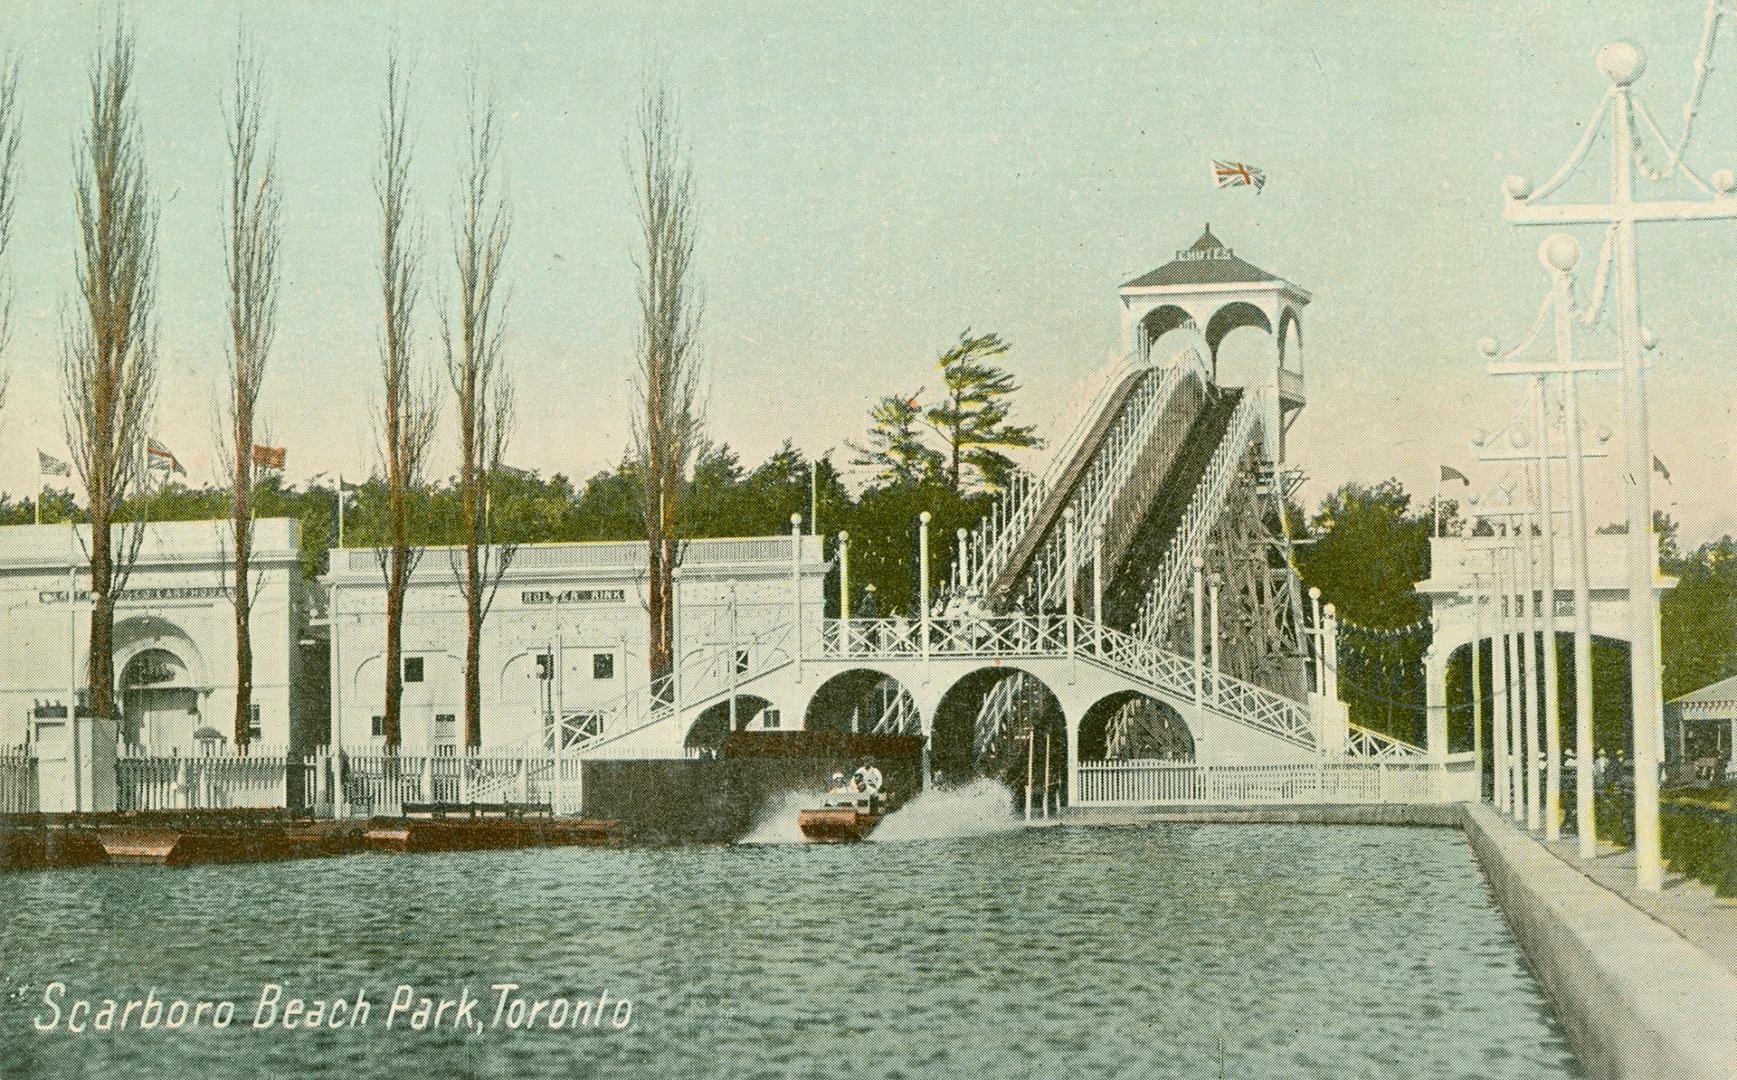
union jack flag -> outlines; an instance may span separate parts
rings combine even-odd
[[[1260,169],[1245,163],[1216,160],[1212,161],[1215,186],[1221,188],[1236,186],[1253,186],[1258,194],[1264,187],[1266,180],[1264,172]]]

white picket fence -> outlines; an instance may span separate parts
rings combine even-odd
[[[1198,804],[1205,805],[1392,803],[1444,803],[1472,798],[1470,784],[1441,764],[1413,761],[1323,759],[1317,762],[1267,765],[1212,765],[1156,760],[1135,760],[1082,763],[1079,767],[1078,790],[1070,801],[1072,805],[1114,807]]]
[[[546,753],[492,753],[487,751],[455,755],[389,755],[377,752],[335,754],[321,749],[309,758],[310,777],[306,808],[323,817],[398,816],[406,803],[549,803],[557,814],[581,814],[583,807],[583,776],[581,759],[571,754],[560,757]]]
[[[304,792],[311,775],[311,761],[279,747],[253,746],[246,754],[226,753],[163,756],[135,747],[122,747],[116,758],[116,809],[125,811],[193,809],[286,808],[292,803],[292,777]]]
[[[23,746],[0,749],[0,814],[30,813],[39,810],[39,789],[36,760]]]
[[[281,749],[253,747],[248,754],[156,755],[125,747],[116,760],[116,808],[123,811],[188,809],[285,808],[327,817],[398,816],[406,803],[536,802],[552,804],[556,813],[578,814],[582,807],[582,768],[576,756],[559,760],[547,754],[478,753],[440,756],[334,753],[324,748],[302,755],[290,755]],[[11,793],[20,785],[11,778],[29,769],[29,809],[34,809],[34,762],[20,754],[17,761],[0,753],[0,813],[26,800]]]

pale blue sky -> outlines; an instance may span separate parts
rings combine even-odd
[[[787,435],[813,453],[858,435],[875,396],[925,384],[932,358],[967,325],[1012,340],[1027,416],[1049,427],[1062,401],[1118,347],[1117,286],[1193,241],[1205,221],[1244,258],[1314,290],[1306,328],[1310,404],[1294,432],[1291,458],[1311,476],[1310,497],[1345,479],[1397,475],[1427,498],[1438,461],[1472,470],[1469,431],[1502,420],[1521,392],[1484,377],[1471,343],[1486,332],[1512,341],[1530,321],[1547,282],[1533,255],[1541,235],[1500,222],[1499,178],[1553,172],[1607,85],[1591,61],[1602,42],[1631,36],[1651,57],[1639,91],[1674,132],[1705,10],[1700,0],[1638,6],[1624,0],[1006,5],[908,5],[471,3],[134,3],[139,39],[138,102],[161,213],[162,435],[200,479],[211,475],[211,400],[224,380],[218,201],[225,164],[219,109],[239,20],[260,42],[278,128],[285,206],[283,323],[265,403],[274,439],[289,446],[291,478],[331,469],[365,475],[373,458],[367,416],[377,378],[372,176],[385,55],[395,33],[413,66],[418,192],[429,235],[424,309],[428,361],[435,362],[433,303],[445,278],[466,58],[474,48],[507,116],[505,162],[515,208],[510,346],[522,389],[514,463],[580,477],[615,460],[626,440],[633,325],[632,219],[622,151],[647,57],[666,64],[691,138],[703,212],[700,250],[713,433],[756,461]],[[37,446],[60,453],[57,318],[72,289],[71,154],[103,4],[37,3],[0,11],[0,44],[22,54],[25,176],[11,264],[21,325],[10,354],[16,378],[0,430],[0,489],[30,490]],[[1737,528],[1732,282],[1737,228],[1655,225],[1642,235],[1646,320],[1665,343],[1653,380],[1655,448],[1673,474],[1654,494],[1695,539]],[[1737,24],[1725,27],[1693,157],[1707,169],[1737,164]],[[1250,160],[1269,173],[1265,193],[1211,189],[1212,156]],[[1593,469],[1595,518],[1618,514],[1614,467]],[[1589,417],[1614,422],[1610,386],[1589,392]]]

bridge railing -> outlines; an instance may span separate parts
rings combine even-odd
[[[1354,723],[1348,723],[1347,752],[1349,756],[1368,759],[1407,760],[1423,758],[1427,755],[1426,749]]]
[[[1218,448],[1214,453],[1167,548],[1135,624],[1135,632],[1139,637],[1162,644],[1170,617],[1181,600],[1187,582],[1192,574],[1193,560],[1204,552],[1207,539],[1219,515],[1241,463],[1266,411],[1264,391],[1257,390],[1244,395]]]
[[[1170,697],[1193,701],[1197,675],[1193,660],[1080,616],[1018,614],[1002,616],[943,616],[927,621],[900,618],[880,619],[825,620],[817,639],[804,656],[827,660],[850,659],[876,660],[963,657],[1074,657],[1099,664]],[[1260,728],[1304,747],[1315,745],[1313,719],[1306,705],[1264,688],[1221,673],[1215,680],[1204,670],[1199,673],[1201,702],[1208,711]]]
[[[1182,805],[1437,803],[1460,801],[1468,796],[1467,785],[1454,783],[1444,765],[1429,762],[1332,759],[1309,763],[1265,765],[1228,765],[1150,760],[1082,762],[1078,769],[1078,788],[1069,799],[1073,806],[1119,807]]]
[[[1123,407],[1123,415],[1104,435],[1087,470],[1069,495],[1067,506],[1075,512],[1076,543],[1089,543],[1094,529],[1112,523],[1113,513],[1134,481],[1144,488],[1158,484],[1198,410],[1209,375],[1198,353],[1190,347],[1169,358],[1156,381],[1149,378]],[[1063,529],[1056,529],[1033,558],[1040,586],[1037,607],[1053,610],[1060,605],[1066,586],[1066,540]],[[1160,451],[1161,460],[1147,463],[1158,476],[1137,474],[1136,468],[1155,439],[1167,438],[1168,445]],[[1178,394],[1193,379],[1192,396]]]
[[[971,562],[963,579],[977,596],[988,596],[1026,540],[1042,542],[1029,559],[1029,569],[1021,572],[1039,579],[1047,602],[1059,595],[1065,541],[1059,528],[1061,513],[1039,514],[1058,496],[1066,498],[1080,535],[1089,537],[1094,526],[1105,523],[1153,435],[1166,423],[1176,392],[1191,376],[1203,383],[1210,376],[1203,357],[1191,345],[1151,368],[1157,377],[1148,377],[1120,407],[1121,414],[1102,436],[1085,471],[1069,481],[1069,469],[1111,401],[1118,386],[1136,370],[1133,357],[1124,357],[1107,368],[1097,392],[1036,481],[1024,477],[977,527],[966,548]],[[1028,537],[1041,518],[1050,522],[1048,536]]]

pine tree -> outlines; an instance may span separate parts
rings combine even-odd
[[[926,444],[918,426],[924,417],[916,397],[889,395],[881,399],[870,411],[871,424],[866,444],[848,443],[856,456],[851,463],[873,469],[875,483],[891,485],[920,483],[933,478],[941,471],[942,456]]]
[[[964,491],[967,468],[975,472],[973,487],[998,487],[1012,471],[1013,463],[1002,450],[1035,448],[1042,445],[1032,426],[1010,423],[1011,395],[1019,388],[1011,373],[991,361],[1007,353],[1011,347],[994,332],[974,337],[967,328],[954,347],[943,353],[938,362],[946,395],[944,400],[923,412],[923,420],[941,436],[947,447],[945,458],[947,482],[956,491]]]

